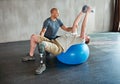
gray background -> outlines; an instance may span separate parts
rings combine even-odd
[[[49,10],[53,7],[57,7],[60,11],[60,18],[66,26],[71,26],[75,18],[75,17],[79,12],[84,4],[87,4],[91,6],[94,11],[94,13],[91,13],[89,17],[89,20],[87,26],[87,33],[89,34],[99,32],[107,32],[111,30],[112,26],[113,11],[114,11],[112,7],[113,7],[113,1],[115,0],[0,0],[0,43],[6,42],[19,41],[26,40],[30,39],[30,35],[34,33],[35,34],[39,34],[40,31],[42,27],[43,21],[50,16]],[[64,31],[60,29],[58,33],[60,35],[65,33]],[[79,28],[78,32],[80,30]]]

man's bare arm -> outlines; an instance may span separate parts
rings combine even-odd
[[[44,37],[44,35],[46,31],[45,27],[44,29],[43,27],[40,33],[40,36]]]
[[[71,27],[67,27],[63,25],[61,28],[65,31],[70,32],[72,32],[73,28]]]

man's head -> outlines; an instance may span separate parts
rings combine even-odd
[[[50,10],[51,16],[51,17],[56,18],[59,16],[59,10],[57,8],[53,8]]]

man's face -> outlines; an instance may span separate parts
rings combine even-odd
[[[59,11],[58,10],[54,10],[53,12],[52,10],[51,16],[55,18],[58,18],[59,14]]]

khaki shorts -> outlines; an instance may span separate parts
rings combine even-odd
[[[58,42],[57,40],[49,40],[48,38],[44,37],[38,36],[38,42],[41,43],[41,42],[45,44],[46,46],[45,50],[48,52],[53,53],[51,54],[57,55],[61,53],[62,51],[63,53],[63,48],[62,47]]]

